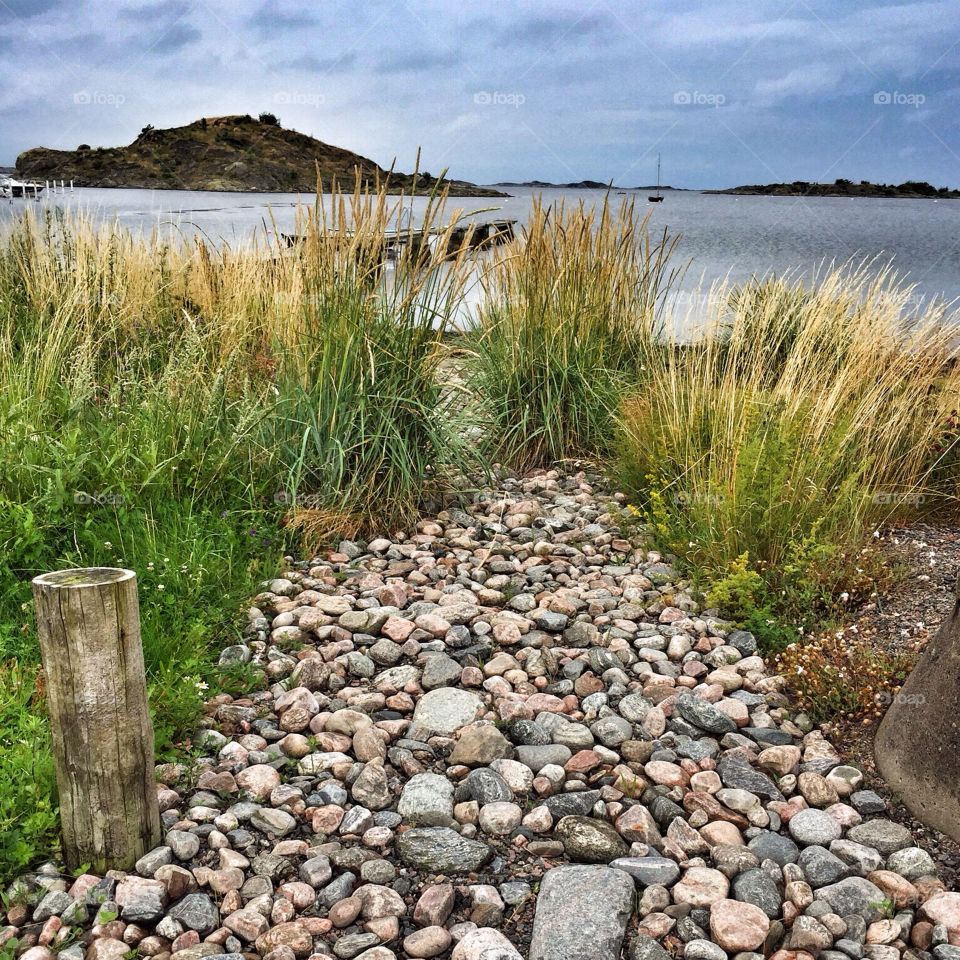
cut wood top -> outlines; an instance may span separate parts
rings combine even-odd
[[[98,567],[89,568],[73,568],[43,574],[33,579],[32,583],[41,586],[50,586],[60,588],[95,586],[113,583],[124,582],[136,576],[134,571],[122,568]]]

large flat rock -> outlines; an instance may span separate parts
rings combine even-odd
[[[469,690],[449,687],[444,687],[429,691],[417,703],[413,716],[414,722],[419,724],[438,734],[450,735],[478,718],[484,711],[484,703],[479,695]]]
[[[559,866],[548,871],[542,882],[537,902],[528,960],[608,960],[619,957],[627,922],[632,910],[635,886],[632,878],[623,871],[600,865]]]
[[[419,870],[437,873],[460,873],[478,870],[493,858],[493,850],[487,844],[464,837],[449,827],[424,827],[411,829],[399,835],[397,842],[397,847],[401,860],[406,864]]]

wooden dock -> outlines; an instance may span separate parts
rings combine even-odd
[[[388,261],[397,261],[406,247],[411,246],[418,251],[424,243],[429,244],[433,238],[447,237],[446,258],[452,259],[461,254],[465,247],[472,251],[479,251],[510,242],[515,239],[516,219],[503,219],[468,224],[456,227],[451,231],[445,228],[433,228],[429,230],[419,230],[415,228],[398,229],[384,234],[383,260]],[[289,247],[294,247],[305,239],[302,234],[281,234],[280,238]]]

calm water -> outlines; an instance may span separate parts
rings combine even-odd
[[[735,282],[756,274],[788,271],[807,272],[824,262],[877,257],[882,262],[890,262],[907,281],[916,284],[917,301],[938,296],[951,300],[960,296],[960,201],[817,198],[739,197],[668,191],[663,204],[647,204],[645,191],[636,194],[638,212],[650,214],[652,231],[658,232],[665,226],[681,235],[680,258],[691,263],[683,285],[688,291],[726,276]],[[257,230],[293,230],[298,194],[245,194],[115,189],[78,189],[73,193],[50,195],[37,204],[32,201],[0,201],[0,224],[27,206],[77,208],[134,229],[174,228],[188,235],[198,231],[215,242],[247,243]],[[523,221],[529,213],[534,190],[517,188],[508,199],[469,198],[450,201],[467,212],[495,208],[483,217],[509,217]],[[599,202],[601,191],[541,190],[544,201]],[[423,207],[423,198],[414,199],[414,218]]]

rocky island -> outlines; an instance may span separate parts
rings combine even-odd
[[[599,189],[605,190],[614,188],[613,183],[587,179],[582,181],[562,183],[558,183],[536,180],[517,182],[510,181],[498,182],[495,186],[509,188],[524,187],[556,189]]]
[[[129,146],[92,148],[83,143],[74,151],[37,147],[21,153],[16,160],[17,175],[25,179],[73,181],[77,186],[220,191],[313,192],[318,176],[324,184],[339,183],[341,187],[353,188],[357,170],[366,183],[389,180],[391,187],[424,194],[434,189],[439,179],[427,173],[405,174],[386,170],[368,158],[301,133],[283,128],[275,116],[265,113],[256,119],[247,114],[202,118],[181,128],[157,129],[147,125]],[[498,191],[463,181],[449,180],[450,192],[457,196],[505,196]]]
[[[907,181],[899,185],[874,183],[864,180],[856,181],[841,178],[830,184],[799,181],[758,185],[744,185],[726,189],[704,190],[705,194],[758,195],[785,196],[903,198],[930,198],[935,199],[944,198],[953,199],[960,198],[960,190],[943,187],[937,188],[924,181]]]

